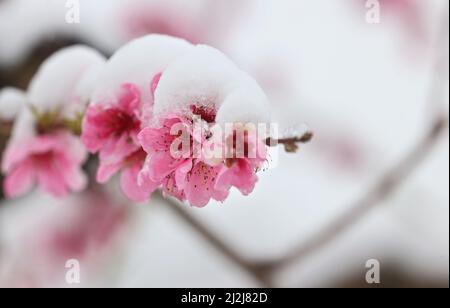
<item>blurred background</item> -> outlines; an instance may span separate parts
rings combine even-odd
[[[255,192],[246,198],[235,191],[224,204],[212,203],[202,210],[154,196],[148,204],[132,205],[120,195],[116,180],[106,187],[91,186],[87,192],[62,200],[54,199],[38,191],[20,200],[0,200],[0,287],[396,287],[449,287],[449,212],[448,63],[448,0],[343,0],[79,0],[80,23],[67,23],[65,18],[72,1],[54,0],[0,0],[0,89],[10,85],[24,89],[42,61],[56,50],[77,43],[89,44],[108,56],[129,40],[150,33],[159,33],[182,37],[196,43],[206,43],[222,50],[260,83],[272,101],[273,120],[286,130],[305,124],[315,132],[315,139],[294,155],[281,152],[278,167],[262,173]],[[67,259],[79,259],[81,270],[81,285],[68,285],[65,280]],[[379,260],[381,284],[371,285],[366,282],[366,262],[372,259]],[[3,150],[11,123],[0,118],[0,149]],[[379,20],[372,18],[374,6],[379,5]]]

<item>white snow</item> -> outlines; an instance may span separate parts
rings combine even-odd
[[[50,111],[56,108],[61,108],[62,115],[66,117],[76,116],[75,112],[82,111],[87,103],[93,88],[94,83],[105,62],[104,57],[94,50],[84,46],[74,46],[60,50],[45,61],[34,76],[26,93],[14,88],[7,88],[0,93],[0,114],[9,117],[17,116],[12,132],[11,141],[21,140],[31,137],[35,134],[35,124],[36,120],[34,116],[31,112],[30,106],[36,107],[40,112]]]
[[[269,111],[267,99],[263,91],[252,78],[240,70],[221,52],[211,47],[203,45],[199,45],[191,52],[172,64],[164,71],[155,94],[155,100],[154,113],[157,118],[162,117],[174,112],[184,114],[190,114],[190,105],[201,106],[218,111],[218,119],[223,123],[241,121],[245,122],[260,121],[265,122],[269,120]]]
[[[257,82],[245,73],[241,73],[242,77],[240,80],[239,87],[235,89],[226,98],[218,112],[216,119],[216,122],[220,124],[241,122],[239,123],[248,123],[250,122],[256,124],[264,123],[268,124],[271,119],[271,111],[270,104],[267,97]]]
[[[26,93],[16,88],[8,87],[0,90],[0,119],[2,120],[11,121],[15,119],[18,114],[20,110],[26,103]]]
[[[36,135],[36,130],[35,128],[36,120],[29,107],[27,106],[23,106],[20,111],[14,123],[13,129],[8,143],[16,142],[20,142],[29,138],[31,138]]]
[[[132,83],[138,86],[144,99],[149,99],[150,95],[150,87],[154,76],[164,70],[172,62],[178,57],[190,50],[193,46],[184,40],[162,35],[149,35],[130,42],[117,51],[106,64],[105,68],[99,77],[99,81],[95,89],[93,96],[93,103],[101,103],[110,100],[114,100],[121,89],[121,86],[126,83]]]
[[[60,50],[45,61],[41,66],[31,82],[28,91],[28,98],[30,103],[41,111],[44,111],[62,107],[72,110],[77,107],[81,109],[87,102],[85,98],[89,97],[91,87],[87,83],[95,74],[96,70],[100,69],[104,64],[105,60],[103,56],[93,49],[83,46],[74,46]]]

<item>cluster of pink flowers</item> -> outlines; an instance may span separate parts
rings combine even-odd
[[[264,93],[252,79],[233,65],[222,53],[208,46],[194,45],[182,40],[164,36],[152,35],[134,41],[126,45],[107,61],[90,51],[91,59],[84,54],[85,65],[68,66],[60,59],[87,52],[83,49],[64,51],[50,59],[36,76],[37,80],[25,97],[28,103],[24,107],[25,120],[18,119],[14,129],[19,136],[24,129],[34,131],[29,137],[12,137],[3,161],[3,170],[6,174],[5,192],[12,197],[24,194],[37,182],[41,188],[57,196],[65,196],[68,192],[82,190],[86,184],[81,168],[86,158],[86,150],[99,156],[97,182],[106,183],[117,173],[121,172],[120,181],[124,195],[137,202],[147,201],[154,190],[161,188],[164,194],[188,201],[193,206],[204,207],[211,199],[224,202],[233,186],[245,195],[252,192],[257,181],[256,173],[263,167],[268,155],[265,142],[266,135],[256,128],[257,124],[268,122],[268,104]],[[50,95],[44,91],[45,86],[54,78],[70,81],[61,89],[51,89],[60,86],[55,84],[45,90],[56,92]],[[79,139],[72,119],[74,114],[85,115],[77,118],[82,124]],[[55,71],[55,61],[66,67]],[[43,105],[37,103],[48,97],[52,99]],[[222,130],[228,124],[232,129]],[[65,103],[55,106],[56,101]]]

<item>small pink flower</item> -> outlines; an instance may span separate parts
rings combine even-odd
[[[5,174],[4,189],[7,196],[16,197],[23,195],[36,185],[57,197],[64,197],[71,191],[80,191],[86,187],[87,181],[81,169],[82,164],[86,161],[87,152],[78,137],[80,120],[80,116],[84,110],[91,93],[95,77],[104,65],[105,59],[95,50],[82,46],[73,46],[60,50],[48,58],[40,67],[31,81],[26,93],[14,91],[7,94],[9,100],[20,102],[21,108],[14,123],[2,163],[2,170]]]
[[[99,153],[100,165],[97,174],[97,181],[101,183],[105,183],[117,172],[122,171],[121,184],[122,189],[129,198],[135,201],[143,201],[147,199],[150,192],[148,189],[143,191],[137,182],[137,175],[142,167],[145,158],[145,154],[137,142],[137,135],[141,128],[141,97],[139,89],[135,85],[129,84],[124,84],[123,91],[117,101],[111,102],[93,104],[87,109],[83,125],[82,141],[91,153]]]
[[[242,143],[245,149],[242,151],[243,157],[236,157],[236,135],[227,138],[220,147],[226,149],[231,155],[226,158],[224,154],[219,163],[211,163],[201,155],[194,155],[194,142],[207,142],[206,134],[197,135],[193,127],[193,122],[180,117],[173,116],[162,121],[162,125],[156,128],[150,127],[144,128],[138,136],[139,141],[148,155],[148,159],[140,175],[142,186],[145,180],[155,183],[161,182],[165,194],[173,196],[181,200],[188,200],[192,206],[203,207],[207,205],[211,199],[218,201],[224,201],[227,197],[231,188],[236,186],[245,196],[252,192],[257,181],[256,172],[266,160],[267,155],[266,146],[256,138],[256,134],[245,133],[241,135],[245,138]],[[188,144],[189,148],[187,152],[185,149],[178,153],[174,153],[174,142],[181,136],[172,134],[172,126],[182,124],[189,136]],[[211,122],[213,117],[207,117]]]
[[[228,196],[229,190],[231,186],[226,189],[221,189],[221,187],[217,187],[216,183],[219,175],[226,167],[222,165],[215,166],[211,166],[199,160],[193,160],[193,167],[188,172],[184,172],[182,176],[178,175],[178,185],[184,192],[187,200],[194,206],[199,207],[203,207],[207,205],[211,199],[223,202]]]
[[[236,134],[236,130],[228,139],[228,152],[231,148],[232,153],[228,157],[226,162],[227,168],[222,169],[217,178],[216,184],[215,188],[221,190],[228,190],[232,187],[239,189],[242,194],[247,195],[252,192],[258,179],[256,173],[267,160],[267,147],[258,137],[255,131],[244,131],[243,134]],[[236,144],[242,144],[244,149],[237,149]],[[241,143],[236,142],[240,135],[243,139]],[[243,156],[239,153],[242,152]]]
[[[182,157],[175,157],[171,151],[171,147],[175,140],[178,136],[171,134],[171,130],[174,125],[183,124],[188,130],[187,123],[183,123],[182,117],[173,117],[164,120],[161,127],[148,127],[143,129],[138,136],[138,139],[144,150],[149,155],[149,159],[146,163],[145,173],[152,181],[159,182],[163,181],[168,176],[189,159],[190,158],[183,158],[183,155],[179,155]]]
[[[93,104],[87,109],[83,125],[82,141],[89,150],[94,153],[99,152],[106,157],[117,155],[123,157],[135,151],[138,147],[135,143],[131,142],[140,130],[140,122],[139,118],[141,101],[139,90],[134,85],[128,84],[123,86],[123,93],[116,102],[109,103]]]
[[[42,189],[58,197],[63,197],[69,194],[70,191],[82,191],[86,186],[87,180],[80,167],[86,159],[86,152],[78,138],[69,133],[63,132],[55,132],[57,133],[36,136],[26,141],[16,142],[12,142],[8,147],[4,155],[2,168],[6,175],[4,183],[4,188],[5,192],[8,197],[18,197],[23,195],[33,188],[36,184]]]

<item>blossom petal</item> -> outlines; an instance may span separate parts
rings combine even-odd
[[[131,200],[135,202],[143,202],[148,200],[151,193],[159,186],[157,183],[150,181],[145,181],[139,185],[138,180],[138,175],[140,171],[140,164],[135,164],[135,165],[123,171],[121,177],[121,187],[125,195]]]
[[[18,197],[23,195],[29,191],[32,187],[34,183],[35,179],[35,174],[30,161],[26,161],[15,169],[11,173],[7,175],[4,181],[4,190],[7,197],[12,198]]]
[[[104,164],[100,163],[100,165],[97,171],[96,179],[98,183],[104,184],[105,183],[109,181],[112,176],[118,172],[119,172],[122,167],[122,163],[110,164]]]
[[[216,195],[214,185],[222,166],[212,167],[202,162],[198,162],[194,167],[190,173],[187,179],[187,183],[184,190],[187,199],[193,206],[198,207],[203,207],[207,205],[210,200],[214,196],[220,197],[222,202],[223,195],[218,193]]]
[[[239,189],[243,195],[247,195],[251,193],[254,189],[255,185],[257,181],[257,177],[254,171],[248,162],[242,159],[237,162],[234,166],[230,168],[226,168],[222,169],[217,178],[215,185],[215,189],[222,191],[227,191],[233,186]]]
[[[56,166],[52,164],[48,164],[48,168],[39,168],[37,171],[37,175],[39,186],[40,188],[56,197],[62,198],[68,195],[69,191],[64,180],[64,176],[61,173],[56,167]]]

